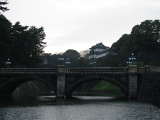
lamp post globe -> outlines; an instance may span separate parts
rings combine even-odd
[[[11,62],[9,58],[8,58],[6,62],[7,68],[9,68],[11,64]]]

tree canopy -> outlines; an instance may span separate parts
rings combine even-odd
[[[80,56],[79,52],[76,52],[78,51],[71,49],[69,49],[63,53],[64,56],[69,57],[74,59],[75,58],[79,58]]]
[[[117,42],[113,43],[111,48],[120,54],[120,56],[124,58],[125,59],[127,59],[131,53],[133,53],[137,56],[137,60],[140,61],[142,61],[151,62],[160,60],[157,56],[159,56],[160,50],[160,21],[158,20],[146,20],[140,23],[142,24],[139,25],[135,25],[132,29],[131,34],[126,34],[122,35],[122,36]],[[143,58],[140,56],[144,56]]]
[[[28,27],[30,26],[23,26],[19,23],[21,22],[17,22],[13,25],[2,15],[0,15],[0,65],[4,67],[6,62],[9,57],[12,63],[12,67],[17,67],[15,66],[22,67],[33,67],[38,66],[38,65],[41,61],[41,56],[43,52],[43,48],[44,48],[46,43],[42,41],[45,39],[45,34],[44,29],[43,27],[37,28],[34,26]]]
[[[1,0],[0,2],[0,10],[4,12],[10,9],[6,8],[8,7],[2,7],[7,4],[8,4],[6,1],[2,2]]]

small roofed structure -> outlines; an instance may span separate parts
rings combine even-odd
[[[106,46],[101,43],[103,42],[99,43],[95,45],[90,48],[89,59],[95,59],[105,56],[109,53],[108,49],[110,48]]]

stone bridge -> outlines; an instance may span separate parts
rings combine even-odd
[[[71,97],[75,89],[82,84],[89,81],[98,80],[102,80],[107,81],[117,86],[125,93],[128,98],[137,98],[140,91],[140,89],[142,85],[142,80],[144,73],[150,72],[151,73],[155,73],[153,72],[159,73],[160,71],[160,67],[151,67],[147,66],[143,67],[138,67],[135,65],[131,65],[127,67],[105,67],[85,68],[66,68],[66,67],[62,65],[60,65],[56,67],[58,68],[0,68],[0,96],[2,97],[11,95],[14,90],[19,86],[24,83],[28,81],[36,80],[41,82],[45,84],[47,86],[54,91],[57,97]]]

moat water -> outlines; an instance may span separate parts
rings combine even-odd
[[[124,98],[107,97],[103,96],[78,96],[71,99],[55,99],[55,97],[49,96],[40,96],[42,97],[27,98],[23,98],[1,99],[0,102],[0,120],[160,120],[160,105],[151,103],[149,102],[142,102],[135,100],[128,100]]]

